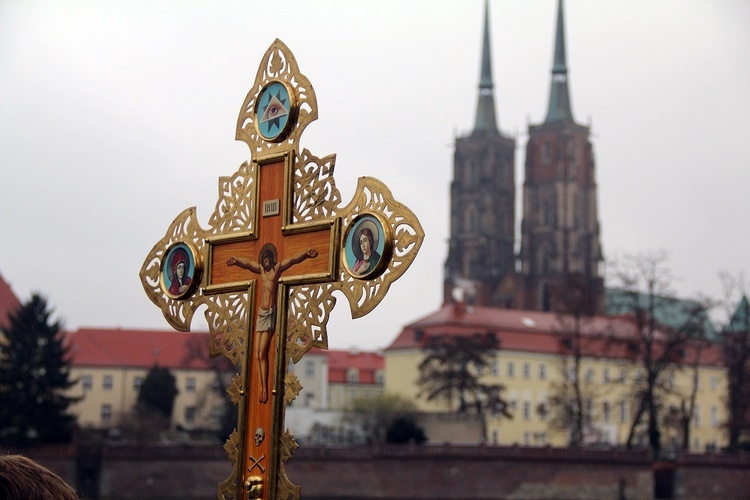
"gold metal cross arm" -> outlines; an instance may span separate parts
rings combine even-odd
[[[204,308],[211,336],[211,356],[224,355],[239,369],[227,390],[239,411],[238,425],[224,446],[233,465],[233,473],[218,486],[218,498],[299,498],[300,490],[287,477],[283,466],[299,445],[284,427],[284,411],[302,389],[295,375],[287,370],[289,361],[298,362],[311,347],[328,348],[326,324],[336,301],[333,293],[339,291],[348,301],[353,319],[368,313],[383,299],[390,285],[406,271],[422,245],[424,233],[414,213],[394,199],[389,189],[377,179],[360,177],[353,199],[344,207],[333,177],[335,155],[320,158],[298,148],[301,132],[318,116],[315,93],[286,46],[276,39],[264,55],[254,83],[243,104],[238,119],[236,137],[249,145],[251,156],[232,176],[219,178],[219,198],[206,230],[198,223],[194,206],[182,212],[147,256],[139,274],[146,293],[176,330],[188,331],[197,308]]]

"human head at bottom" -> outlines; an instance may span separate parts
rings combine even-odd
[[[15,500],[79,500],[75,490],[54,473],[30,459],[20,455],[0,455],[0,499]]]

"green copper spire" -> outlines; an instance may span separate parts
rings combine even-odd
[[[485,0],[484,26],[483,45],[478,103],[474,131],[497,131],[495,112],[491,66],[488,4],[488,0]]]
[[[544,123],[561,122],[573,122],[567,80],[567,69],[565,53],[565,44],[563,10],[563,0],[558,0],[558,6],[557,25],[552,73],[552,79],[548,112]]]

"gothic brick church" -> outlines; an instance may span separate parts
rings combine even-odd
[[[496,119],[491,66],[489,24],[486,4],[479,90],[475,124],[471,134],[456,139],[451,200],[450,240],[444,280],[444,295],[447,303],[459,292],[468,303],[480,306],[546,311],[567,307],[582,308],[592,313],[600,312],[603,306],[604,286],[599,268],[602,260],[595,174],[595,163],[589,128],[576,122],[573,115],[568,85],[562,0],[558,4],[556,33],[547,116],[541,123],[529,126],[522,199],[522,216],[519,243],[516,235],[515,190],[515,139],[502,133]],[[577,304],[569,304],[570,296],[575,296]]]

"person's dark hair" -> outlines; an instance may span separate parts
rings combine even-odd
[[[270,262],[272,267],[276,264],[275,259],[275,253],[269,248],[264,246],[260,252],[259,263],[262,267],[263,261],[267,258]]]
[[[75,490],[57,475],[30,459],[21,455],[0,455],[0,498],[6,500],[79,500]]]

